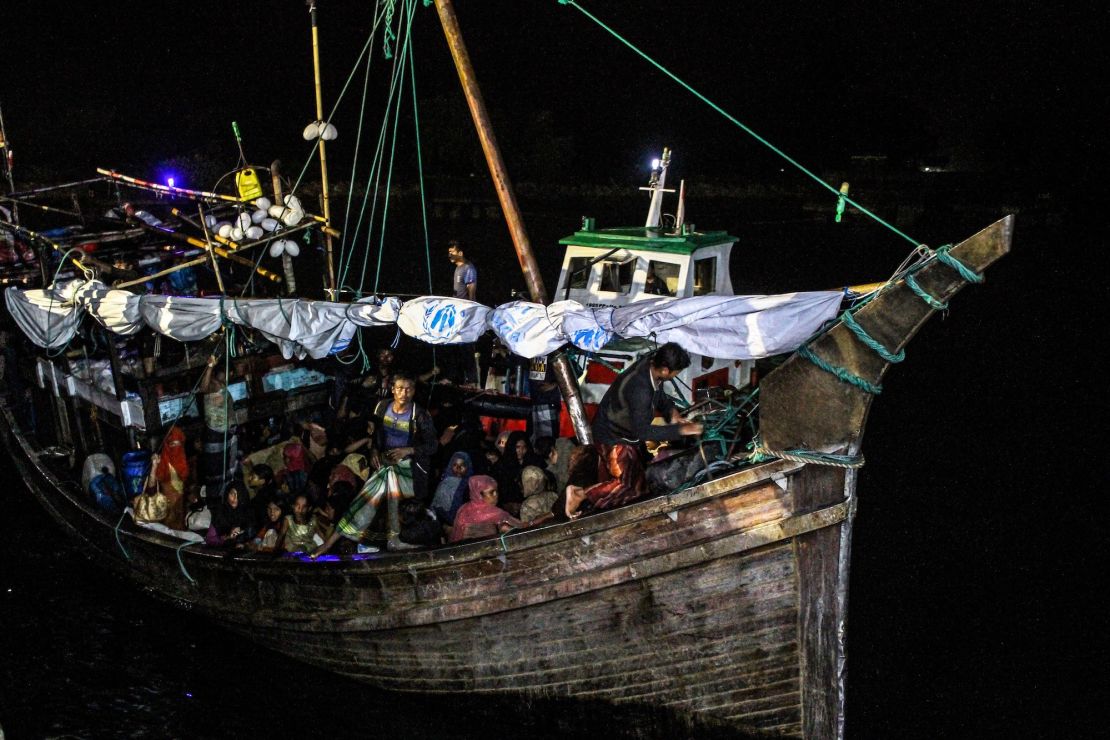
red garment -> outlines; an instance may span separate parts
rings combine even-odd
[[[468,481],[470,498],[469,502],[460,507],[456,515],[451,535],[450,542],[498,534],[498,523],[505,522],[514,527],[522,527],[523,523],[504,510],[483,500],[481,492],[497,486],[497,482],[492,477],[484,475],[474,475]]]
[[[306,451],[303,445],[298,441],[294,441],[285,445],[282,452],[286,471],[290,472],[307,471],[307,466]]]
[[[596,484],[585,490],[586,499],[594,510],[602,510],[614,508],[641,498],[646,491],[644,469],[637,447],[619,443],[611,446],[599,445],[603,460],[607,461],[607,470],[601,471],[612,477]]]
[[[343,464],[337,464],[333,469],[329,476],[328,483],[329,487],[337,481],[345,481],[351,485],[353,490],[357,492],[361,488],[363,481],[347,466]]]
[[[174,425],[165,437],[158,463],[154,471],[155,477],[159,484],[160,489],[167,501],[167,514],[164,523],[172,529],[185,529],[184,489],[189,475],[189,467],[186,455],[185,443],[186,439],[184,433]]]

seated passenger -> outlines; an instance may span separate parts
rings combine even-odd
[[[453,524],[458,509],[465,504],[469,496],[468,481],[473,472],[470,456],[464,452],[456,452],[452,457],[436,490],[431,505],[432,510],[442,525],[449,527]]]
[[[226,489],[223,500],[215,507],[212,516],[212,521],[205,538],[206,544],[218,547],[235,547],[249,542],[253,534],[253,521],[244,484],[234,480]]]
[[[552,508],[558,496],[548,485],[548,479],[543,470],[536,466],[526,466],[522,472],[522,488],[524,499],[520,509],[520,519],[529,526],[535,526],[555,518]]]
[[[259,464],[252,467],[247,477],[246,483],[254,492],[249,505],[259,526],[267,520],[267,508],[270,503],[279,500],[279,490],[276,483],[273,470],[269,465]]]
[[[307,483],[308,473],[307,452],[303,444],[298,441],[292,441],[285,445],[282,451],[284,467],[280,473],[281,489],[286,495],[292,497],[303,491]]]
[[[286,524],[282,508],[276,500],[271,499],[266,506],[266,518],[248,545],[249,550],[261,553],[277,553],[281,547]]]
[[[184,493],[189,474],[189,468],[186,457],[185,444],[186,439],[184,433],[174,425],[166,435],[162,447],[162,452],[157,463],[153,467],[161,491],[166,498],[168,510],[164,523],[170,528],[179,530],[185,528],[185,510]]]
[[[328,487],[338,481],[344,481],[350,484],[353,489],[358,490],[369,476],[369,463],[364,455],[353,453],[345,456],[332,470],[328,478]]]
[[[492,476],[476,475],[470,477],[468,485],[470,500],[458,510],[449,542],[491,537],[524,525],[521,521],[496,505],[498,500],[497,482]]]
[[[568,518],[575,519],[585,511],[597,511],[609,509],[634,501],[642,497],[646,491],[644,470],[638,453],[629,445],[614,445],[609,451],[607,462],[608,479],[586,488],[579,486],[567,485],[565,511]]]
[[[440,523],[432,512],[425,507],[419,500],[413,499],[402,501],[400,507],[400,533],[397,539],[389,541],[387,546],[390,551],[417,549],[423,547],[434,547],[442,544],[443,530]]]
[[[300,552],[311,553],[324,540],[319,536],[317,522],[307,495],[303,492],[294,496],[292,513],[285,517],[285,534],[283,540],[283,547],[286,552]]]

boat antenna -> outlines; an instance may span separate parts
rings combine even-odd
[[[435,0],[435,4],[487,162],[492,178],[532,300],[545,306],[548,302],[546,291],[523,221],[492,127],[461,32],[451,0]],[[592,444],[592,435],[574,372],[569,359],[564,351],[558,350],[549,357],[578,439],[581,444]]]
[[[661,158],[652,161],[652,171],[648,186],[642,189],[652,192],[645,228],[658,228],[660,224],[662,208],[662,198],[664,192],[673,192],[673,190],[665,190],[666,173],[671,159],[671,149],[664,147]]]
[[[322,207],[325,227],[324,231],[326,260],[328,273],[329,300],[337,300],[337,287],[334,263],[332,238],[326,229],[331,223],[325,137],[321,136],[318,141],[321,173],[321,187]],[[320,68],[319,39],[317,17],[317,0],[306,0],[310,13],[314,72],[316,115],[316,121],[324,122]]]

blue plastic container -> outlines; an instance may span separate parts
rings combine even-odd
[[[151,453],[144,450],[135,450],[123,453],[121,470],[125,492],[129,499],[142,493],[144,484],[151,467]]]

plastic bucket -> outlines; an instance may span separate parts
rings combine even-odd
[[[122,457],[122,475],[125,492],[129,499],[142,493],[145,480],[150,471],[151,457],[150,452],[143,450],[135,450],[124,453]]]

